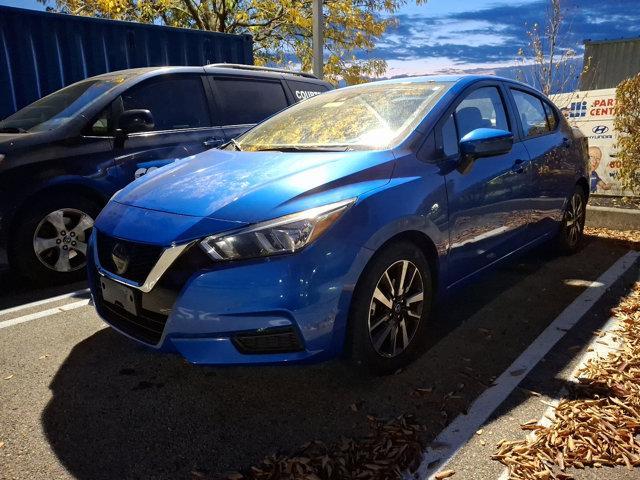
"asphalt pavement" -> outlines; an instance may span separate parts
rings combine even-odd
[[[135,344],[105,326],[86,302],[86,292],[37,304],[30,303],[84,289],[83,284],[40,290],[13,281],[9,274],[0,279],[0,411],[0,479],[177,479],[210,476],[251,467],[273,452],[291,452],[312,439],[332,443],[343,437],[355,437],[367,434],[367,414],[386,419],[410,413],[425,427],[424,443],[431,441],[459,415],[467,413],[477,399],[585,290],[628,251],[623,245],[591,237],[580,252],[570,257],[555,256],[540,248],[452,295],[436,309],[426,353],[406,370],[384,378],[361,377],[340,360],[312,366],[237,367],[215,368],[190,365],[177,356],[159,355]],[[518,422],[540,417],[546,406],[527,392],[534,389],[551,399],[563,385],[562,372],[570,371],[596,330],[607,320],[609,310],[639,276],[637,263],[611,285],[592,308],[532,370],[516,388],[483,425],[483,432],[464,444],[448,464],[457,472],[453,479],[497,479],[503,474],[503,466],[489,459],[498,440],[522,438]],[[637,478],[610,468],[607,478]],[[10,320],[30,319],[14,325]]]

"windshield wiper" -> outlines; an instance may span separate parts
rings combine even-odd
[[[229,145],[231,145],[238,151],[244,151],[235,139],[232,139],[222,146],[222,148],[224,148]]]
[[[277,146],[271,147],[259,148],[253,151],[269,151],[292,152],[342,152],[350,150],[352,148],[350,146],[340,145],[333,146],[329,145],[327,146]]]
[[[24,129],[20,127],[0,127],[0,133],[27,133],[27,130]]]

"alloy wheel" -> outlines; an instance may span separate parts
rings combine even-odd
[[[582,196],[577,191],[572,197],[566,212],[566,225],[568,241],[570,245],[575,245],[578,241],[583,227],[585,216],[584,205]]]
[[[425,293],[423,279],[418,267],[409,260],[400,260],[388,267],[378,281],[370,303],[368,321],[369,337],[376,352],[380,355],[388,358],[397,356],[406,350],[416,333],[421,319]]]
[[[87,241],[94,224],[93,218],[84,212],[74,209],[66,208],[53,211],[44,217],[36,227],[33,239],[33,249],[40,262],[49,269],[61,273],[74,271],[82,268],[86,265],[87,255]]]

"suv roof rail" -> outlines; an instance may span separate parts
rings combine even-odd
[[[318,79],[314,74],[310,73],[297,71],[293,71],[282,68],[265,67],[261,66],[240,64],[224,63],[215,63],[206,65],[206,67],[228,68],[233,69],[238,69],[251,70],[281,73],[300,76],[308,78]]]

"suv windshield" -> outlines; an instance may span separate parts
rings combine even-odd
[[[104,93],[119,83],[117,79],[92,79],[79,82],[57,91],[27,106],[0,122],[0,133],[10,133],[33,132],[51,130],[60,126],[70,120],[80,111]]]
[[[419,82],[389,83],[374,83],[328,92],[303,101],[266,120],[240,137],[235,144],[227,147],[249,151],[272,150],[288,151],[359,150],[370,150],[391,148],[397,145],[410,134],[442,95],[448,90],[452,82]]]

